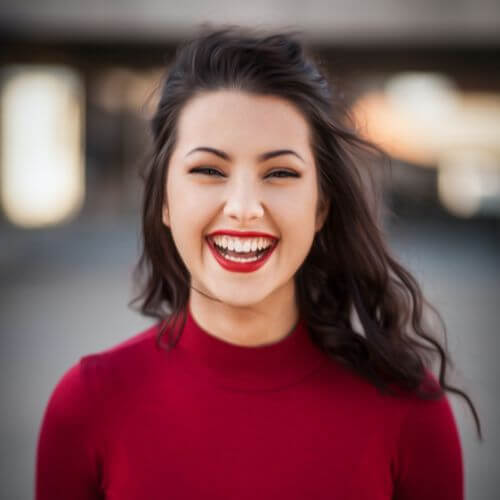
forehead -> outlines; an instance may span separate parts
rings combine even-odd
[[[256,147],[265,150],[282,147],[287,148],[293,147],[301,149],[305,155],[309,148],[310,130],[306,119],[291,102],[277,96],[255,95],[236,90],[218,90],[203,93],[194,97],[187,102],[180,114],[178,125],[177,146],[179,150],[199,146],[202,141],[204,145],[242,150],[247,149],[254,151]]]

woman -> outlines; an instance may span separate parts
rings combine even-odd
[[[236,27],[207,28],[179,50],[167,74],[152,125],[154,150],[146,175],[143,214],[144,249],[137,271],[142,282],[141,311],[160,320],[157,325],[106,351],[84,357],[65,374],[51,396],[40,431],[37,460],[36,499],[260,499],[462,499],[464,483],[462,453],[457,427],[444,389],[459,393],[469,402],[481,432],[474,407],[465,393],[445,385],[446,352],[423,324],[423,298],[416,281],[389,253],[367,203],[354,152],[371,147],[346,125],[329,84],[293,33],[264,34]],[[441,363],[439,382],[427,367],[432,352],[438,353]]]

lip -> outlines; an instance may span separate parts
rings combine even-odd
[[[206,240],[212,254],[221,267],[228,271],[248,273],[256,271],[264,265],[274,252],[278,244],[278,239],[274,238],[274,242],[271,246],[270,250],[259,260],[251,262],[236,262],[225,259],[216,249],[213,240],[207,236]],[[214,234],[228,234],[226,231],[221,233],[211,233]],[[262,233],[257,233],[258,235],[262,235]]]
[[[243,238],[248,237],[263,237],[271,239],[275,241],[279,239],[271,234],[262,232],[250,231],[240,232],[242,231],[228,230],[217,230],[207,235],[208,237],[212,237],[218,235],[225,235]]]

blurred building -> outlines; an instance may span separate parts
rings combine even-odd
[[[328,67],[329,73],[344,91],[343,97],[366,136],[382,146],[393,158],[392,174],[386,190],[393,202],[417,203],[419,210],[445,210],[458,217],[484,216],[497,218],[500,214],[500,67],[497,60],[500,43],[500,8],[495,0],[426,2],[378,0],[372,2],[315,0],[309,3],[256,1],[249,5],[222,1],[214,3],[191,2],[173,3],[156,1],[107,3],[94,0],[70,3],[56,0],[36,2],[17,2],[3,8],[0,23],[2,94],[2,162],[4,216],[22,225],[35,226],[72,217],[84,210],[91,212],[137,210],[138,170],[148,143],[147,119],[151,112],[163,70],[179,41],[193,33],[200,22],[247,24],[264,28],[280,27],[300,30]],[[28,168],[30,155],[41,158],[37,147],[44,150],[47,188]],[[56,196],[60,214],[44,204],[57,188],[68,195],[66,201]],[[22,131],[28,122],[33,132],[37,126],[46,134],[44,146]],[[33,111],[49,100],[52,91],[52,126],[60,129],[51,133],[47,113]],[[18,214],[24,198],[32,200],[24,217]],[[41,78],[52,78],[51,87],[42,90]],[[46,151],[48,142],[66,151]],[[32,85],[40,87],[37,102]],[[30,104],[22,94],[23,90],[32,97]],[[67,134],[61,139],[62,123]],[[57,95],[64,101],[56,106]],[[28,216],[29,209],[38,216]]]

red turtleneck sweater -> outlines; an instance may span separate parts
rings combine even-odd
[[[379,394],[375,387],[324,355],[311,341],[303,321],[290,334],[277,343],[258,347],[245,347],[227,343],[202,330],[190,314],[177,346],[170,353],[155,346],[156,326],[106,351],[84,357],[64,374],[51,395],[41,426],[36,459],[36,500],[161,500],[199,499],[376,500],[462,500],[464,483],[462,453],[457,426],[447,397],[428,402],[409,395],[397,397]]]

